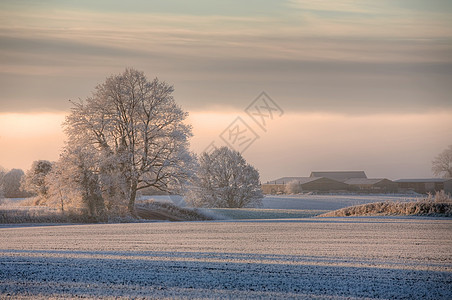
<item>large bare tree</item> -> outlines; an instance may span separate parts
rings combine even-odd
[[[445,178],[452,178],[452,145],[449,145],[444,151],[437,155],[433,161],[432,162],[432,170],[435,175],[443,176]]]
[[[100,182],[107,182],[106,178],[115,178],[108,187],[103,186],[104,191],[110,189],[105,193],[111,195],[119,193],[128,199],[128,208],[131,214],[135,214],[134,208],[137,191],[149,187],[153,187],[163,191],[168,191],[181,184],[190,176],[192,156],[188,149],[189,145],[188,140],[192,135],[190,126],[183,123],[188,115],[177,105],[172,95],[173,87],[156,79],[149,81],[143,72],[132,69],[127,69],[121,74],[108,77],[104,83],[97,86],[92,96],[83,101],[73,102],[74,106],[65,123],[65,128],[69,138],[68,147],[76,147],[82,145],[90,145],[97,153],[97,161],[93,167],[93,171],[99,173]]]

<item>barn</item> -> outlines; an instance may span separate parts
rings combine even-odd
[[[401,179],[394,181],[398,184],[398,188],[402,191],[412,191],[423,194],[432,193],[443,190],[447,193],[452,195],[452,178],[447,179],[441,178],[430,178],[428,179]]]
[[[397,192],[398,188],[398,184],[390,180],[383,178],[376,179],[372,178],[350,178],[343,182],[351,186],[356,190],[363,192],[387,193],[392,193]]]
[[[344,182],[345,181],[352,178],[363,178],[363,179],[367,178],[367,177],[364,171],[314,171],[313,173],[312,171],[310,177],[323,177],[338,181]]]
[[[334,180],[329,178],[321,177],[284,177],[279,179],[271,181],[266,184],[263,184],[262,187],[264,194],[276,194],[285,192],[285,185],[290,182],[295,181],[299,183],[303,191],[323,191],[321,192],[330,191],[337,191],[350,190],[350,186],[342,182]]]

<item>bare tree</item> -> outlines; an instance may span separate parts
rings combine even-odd
[[[101,182],[106,182],[108,178],[119,178],[119,188],[109,190],[110,194],[122,193],[121,197],[128,198],[128,209],[131,214],[135,214],[135,200],[138,190],[151,187],[164,191],[168,191],[185,182],[190,175],[192,156],[188,149],[188,140],[191,136],[191,127],[183,123],[188,115],[177,105],[172,95],[174,88],[164,82],[160,82],[157,78],[152,81],[148,81],[144,73],[133,69],[127,69],[121,74],[113,76],[106,79],[105,83],[98,85],[92,96],[83,101],[75,102],[70,115],[66,119],[65,126],[69,139],[68,148],[84,145],[91,145],[97,153],[98,160],[95,164]]]
[[[23,170],[19,169],[12,169],[3,176],[3,189],[4,197],[9,198],[17,198],[26,197],[30,195],[21,189],[21,180],[24,175],[24,174]]]
[[[47,199],[48,186],[45,180],[46,175],[51,171],[52,167],[52,163],[46,160],[39,160],[33,162],[30,170],[27,171],[22,179],[22,189],[23,189],[37,195],[43,200]]]
[[[452,145],[449,145],[444,151],[437,155],[433,161],[432,162],[432,170],[435,175],[444,177],[445,178],[452,178]]]
[[[71,200],[75,200],[73,195],[70,194],[74,189],[74,185],[69,183],[73,177],[66,178],[65,175],[68,174],[67,170],[59,161],[54,164],[52,169],[49,173],[45,178],[45,180],[48,186],[48,200],[46,204],[50,206],[54,206],[59,208],[63,213],[68,207],[72,208],[75,206],[70,203]]]
[[[7,172],[7,171],[4,167],[0,166],[0,199],[3,198],[4,194],[3,196],[3,180],[4,176]]]
[[[235,208],[255,206],[259,206],[263,197],[260,185],[259,174],[257,170],[246,162],[239,152],[230,149],[226,147],[215,149],[211,154],[204,153],[200,156],[197,174],[193,179],[193,184],[186,196],[186,201],[192,205],[203,207],[218,207]]]

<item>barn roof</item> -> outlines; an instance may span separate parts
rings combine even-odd
[[[331,179],[340,181],[344,181],[351,178],[367,178],[367,177],[364,171],[314,171],[313,173],[312,171],[310,177],[325,177]]]
[[[452,180],[451,178],[428,178],[426,179],[402,179],[396,180],[393,182],[402,183],[442,183],[447,181]]]
[[[300,184],[304,184],[310,182],[320,179],[320,177],[284,177],[271,181],[269,181],[268,184],[286,184],[292,181],[296,181],[300,183]]]
[[[374,185],[386,179],[383,178],[371,178],[373,179],[365,178],[351,178],[344,181],[344,183],[352,185]]]

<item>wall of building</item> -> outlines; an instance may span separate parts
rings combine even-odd
[[[383,180],[375,184],[374,187],[379,188],[380,191],[385,192],[396,192],[398,191],[398,187],[397,183],[394,182],[386,179]],[[375,189],[373,190],[378,190],[376,189]]]
[[[264,194],[280,194],[285,193],[285,185],[283,184],[262,184],[261,187]]]
[[[444,183],[444,191],[452,196],[452,179],[449,180],[445,182]]]
[[[409,190],[411,190],[421,194],[432,193],[443,190],[447,193],[452,194],[452,180],[447,180],[449,181],[441,182],[399,182],[398,185],[399,189],[403,192]]]
[[[350,186],[344,183],[333,180],[326,178],[321,178],[314,181],[309,182],[301,185],[303,190],[310,191],[331,191],[346,190],[350,190]]]

